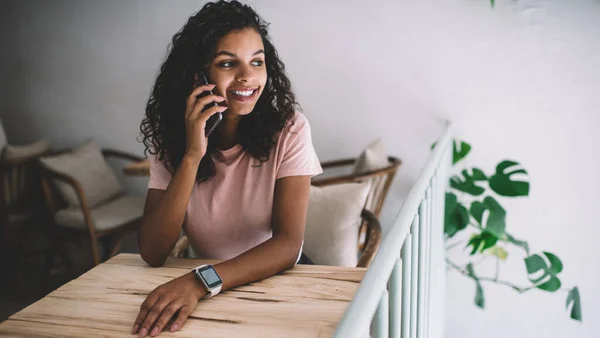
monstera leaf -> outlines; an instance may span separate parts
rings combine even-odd
[[[506,224],[505,226],[506,210],[493,198],[488,196],[484,199],[483,203],[475,200],[471,205],[470,213],[484,229],[498,238],[503,238],[505,231]]]
[[[472,237],[468,242],[467,246],[473,246],[472,251],[471,249],[470,255],[473,255],[478,252],[482,252],[487,249],[493,247],[496,243],[498,239],[495,235],[485,230],[482,232]]]
[[[543,271],[542,276],[535,278],[529,277],[532,283],[536,284],[536,287],[542,290],[554,292],[561,288],[561,283],[557,275],[562,271],[563,267],[562,263],[558,257],[551,253],[547,252],[543,252],[550,264],[550,267],[541,256],[536,254],[525,258],[526,267],[529,275],[535,274],[539,271]],[[544,283],[540,284],[543,280],[547,280]]]
[[[575,287],[570,290],[568,295],[566,304],[567,308],[567,310],[572,303],[570,317],[573,319],[581,322],[582,320],[582,316],[580,296],[579,292],[578,287]]]
[[[455,140],[453,146],[453,164],[455,164],[467,156],[471,149],[471,145],[463,141],[458,142],[460,141]]]
[[[445,234],[451,237],[455,235],[458,231],[465,229],[469,222],[469,214],[466,208],[461,204],[457,200],[457,196],[452,193],[446,193],[445,201],[446,205],[445,210],[445,221],[444,230]]]
[[[517,174],[528,174],[524,169],[519,169],[521,164],[511,161],[503,161],[497,165],[496,172],[489,180],[489,186],[497,193],[502,196],[512,197],[523,196],[528,196],[529,192],[529,182],[519,181],[513,181],[511,176]]]
[[[485,192],[484,188],[475,184],[479,181],[487,181],[487,177],[482,170],[477,168],[473,168],[471,173],[466,169],[462,171],[462,178],[458,175],[453,176],[450,181],[451,187],[458,190],[475,196],[479,196]]]
[[[476,289],[475,304],[479,307],[483,309],[485,305],[485,302],[483,293],[483,289],[480,282],[478,278],[475,274],[473,266],[470,262],[466,267],[469,276],[475,281],[476,285]]]

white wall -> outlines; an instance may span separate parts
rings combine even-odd
[[[597,209],[600,201],[600,159],[598,154],[600,117],[596,96],[600,88],[600,2],[592,0],[498,0],[494,11],[486,0],[329,1],[251,1],[271,24],[271,33],[288,70],[299,99],[311,123],[315,145],[321,161],[356,155],[367,142],[380,135],[391,153],[404,159],[403,165],[381,218],[388,229],[402,200],[428,155],[429,146],[441,131],[443,119],[453,119],[459,136],[475,146],[467,164],[476,165],[488,172],[504,157],[520,161],[531,175],[531,198],[502,201],[508,211],[508,231],[529,241],[533,251],[547,250],[556,253],[566,266],[561,278],[565,287],[579,285],[582,295],[584,324],[575,323],[564,311],[566,294],[549,294],[535,291],[520,296],[502,286],[485,286],[487,310],[481,311],[473,306],[474,284],[452,271],[448,279],[447,337],[597,337],[600,330],[600,292],[594,283],[600,278]],[[4,1],[0,8],[1,56],[0,115],[11,143],[28,142],[45,135],[57,147],[76,145],[89,137],[97,139],[102,145],[140,153],[142,148],[136,141],[147,95],[171,37],[200,5],[198,1],[30,1]],[[510,257],[500,277],[524,284],[524,266],[517,250]],[[464,258],[459,249],[450,256],[459,261]]]

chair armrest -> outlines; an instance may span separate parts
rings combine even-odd
[[[134,162],[138,162],[144,160],[144,157],[139,156],[117,150],[111,149],[104,149],[103,148],[102,153],[104,157],[112,157],[116,158],[130,161]]]
[[[178,240],[170,254],[171,257],[180,258],[181,258],[185,257],[185,253],[186,251],[189,247],[189,242],[187,236],[184,235]]]
[[[363,220],[367,225],[367,240],[364,251],[359,260],[357,267],[369,267],[377,252],[382,241],[382,229],[379,221],[375,215],[371,212],[367,210],[363,210],[361,215]]]
[[[0,161],[0,169],[4,170],[12,168],[19,165],[28,164],[28,163],[36,160],[40,157],[48,154],[49,152],[50,151],[45,151],[45,152],[21,157],[8,160],[3,158]]]
[[[386,167],[379,169],[366,172],[348,174],[329,178],[321,179],[317,177],[311,181],[311,185],[318,187],[344,183],[348,183],[366,180],[373,177],[385,175],[394,175],[401,164],[400,160],[394,157],[388,157],[390,164]],[[355,159],[346,159],[332,162],[328,162],[321,164],[323,169],[336,167],[349,165],[354,163]]]
[[[70,186],[75,192],[80,202],[81,207],[85,212],[90,210],[88,202],[82,187],[80,183],[72,177],[62,173],[55,171],[40,164],[42,167],[44,178],[50,181],[60,181]],[[46,196],[51,198],[51,196]],[[54,210],[51,211],[54,212]]]
[[[322,169],[326,169],[338,167],[349,166],[354,164],[356,159],[350,158],[348,159],[344,159],[332,161],[325,162],[321,164]]]

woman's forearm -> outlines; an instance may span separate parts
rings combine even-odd
[[[138,240],[141,256],[150,266],[158,266],[162,265],[178,240],[186,212],[189,199],[194,186],[197,171],[200,159],[192,157],[184,156],[183,160],[174,175],[160,201],[150,210],[146,210],[138,234]]]
[[[215,265],[215,268],[223,281],[222,291],[223,291],[270,277],[295,265],[301,247],[301,243],[291,237],[281,236],[275,236],[259,245],[234,258]]]

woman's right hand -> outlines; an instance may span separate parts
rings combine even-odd
[[[186,146],[185,155],[191,157],[199,162],[206,153],[207,149],[208,139],[205,134],[205,128],[207,120],[214,114],[225,111],[228,107],[220,106],[214,106],[202,112],[205,106],[213,102],[222,102],[226,99],[217,95],[210,95],[197,99],[197,96],[206,91],[214,89],[215,84],[199,85],[189,96],[187,100],[185,116],[186,136]]]

